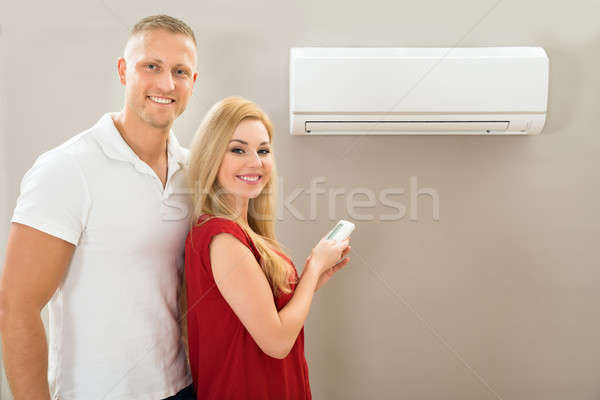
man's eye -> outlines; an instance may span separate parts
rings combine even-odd
[[[185,70],[180,69],[175,72],[179,75],[187,75],[187,71]]]
[[[152,64],[147,64],[146,67],[147,69],[152,71],[157,69],[156,65]]]

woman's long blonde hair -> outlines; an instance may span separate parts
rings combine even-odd
[[[248,208],[247,223],[241,215],[224,201],[223,194],[225,194],[217,179],[219,170],[229,142],[239,123],[246,119],[256,119],[261,121],[267,130],[270,144],[272,143],[273,135],[272,123],[267,115],[255,103],[240,97],[228,97],[216,103],[206,115],[193,139],[190,150],[190,163],[188,171],[188,185],[192,189],[193,203],[190,232],[198,225],[198,218],[205,213],[234,221],[245,231],[252,240],[261,257],[261,266],[275,296],[280,292],[290,293],[290,268],[288,262],[274,251],[283,251],[275,238],[274,217],[277,175],[273,157],[271,177],[258,197],[249,200]]]

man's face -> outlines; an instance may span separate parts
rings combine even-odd
[[[126,86],[126,110],[155,128],[169,129],[175,120],[185,109],[197,77],[196,66],[196,49],[192,39],[185,35],[160,29],[156,29],[139,33],[130,39],[126,48],[124,58],[119,58],[118,67],[121,82]]]

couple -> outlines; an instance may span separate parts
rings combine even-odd
[[[315,291],[348,262],[349,243],[320,240],[307,259],[301,277],[275,239],[273,222],[275,167],[272,145],[273,128],[266,114],[252,102],[234,96],[217,103],[209,112],[193,140],[190,153],[179,145],[171,129],[174,120],[184,111],[196,80],[196,41],[192,30],[183,22],[167,15],[146,17],[134,26],[122,57],[118,61],[118,76],[125,89],[125,105],[119,113],[104,115],[94,126],[40,156],[23,178],[11,225],[0,289],[0,324],[6,372],[15,400],[60,399],[311,399],[303,342],[303,326]],[[49,339],[45,336],[40,310],[49,304]],[[187,316],[187,349],[178,321]]]

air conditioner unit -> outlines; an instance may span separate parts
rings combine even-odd
[[[547,105],[549,61],[544,49],[539,47],[495,47],[491,48],[292,48],[290,56],[290,130],[293,135],[313,135],[317,134],[354,135],[410,134],[427,135],[528,135],[540,133],[545,123]]]

